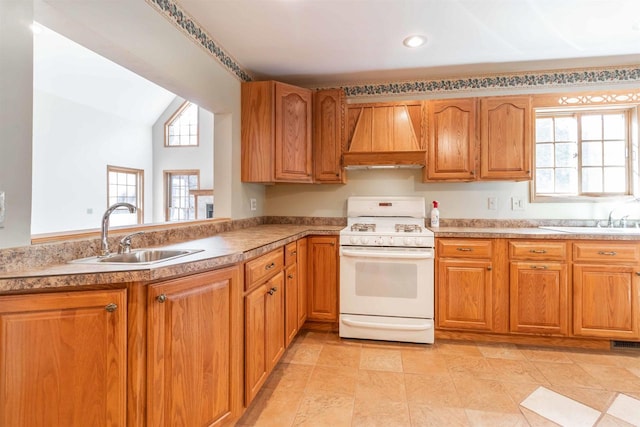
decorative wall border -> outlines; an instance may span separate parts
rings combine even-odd
[[[342,87],[347,97],[360,97],[416,94],[498,89],[508,89],[559,86],[593,85],[607,83],[617,83],[640,82],[640,65],[616,68],[598,68],[516,73],[433,80],[422,80],[346,85]],[[185,34],[202,47],[231,73],[242,81],[253,81],[251,74],[245,70],[191,17],[172,0],[144,0],[157,10]]]
[[[200,26],[196,21],[180,8],[177,4],[170,0],[144,0],[164,16],[186,35],[202,47],[212,56],[217,60],[232,74],[242,81],[252,81],[252,76],[240,66],[232,56],[228,53],[204,30]]]

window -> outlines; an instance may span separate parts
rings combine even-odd
[[[124,225],[141,224],[143,221],[143,170],[113,166],[107,165],[107,208],[115,203],[124,202],[130,203],[138,208],[136,212],[132,214],[125,209],[118,209],[112,213],[111,225]]]
[[[191,191],[199,189],[199,171],[195,170],[188,170],[184,171],[165,171],[165,212],[165,217],[167,221],[176,221],[196,219],[195,198]]]
[[[198,105],[185,101],[180,107],[165,124],[165,146],[175,147],[176,146],[198,146]]]
[[[540,110],[536,111],[535,138],[535,197],[557,197],[572,198],[589,196],[593,197],[631,195],[630,174],[631,168],[630,157],[630,109],[604,109]]]

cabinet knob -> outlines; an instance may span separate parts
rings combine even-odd
[[[163,303],[166,302],[167,298],[165,294],[160,294],[160,295],[156,297],[156,299],[159,303]]]
[[[268,291],[269,295],[273,295],[277,290],[277,287],[273,287]]]
[[[289,274],[287,277],[287,278],[292,279],[294,278],[293,274]]]
[[[488,271],[492,271],[492,266],[488,266],[487,269]]]
[[[110,303],[105,306],[105,310],[110,313],[116,311],[118,307],[117,304],[113,303]]]
[[[273,262],[265,266],[265,270],[269,270],[275,267],[275,262],[274,264]]]
[[[297,255],[297,251],[295,250],[291,252],[291,255]]]
[[[335,246],[335,242],[331,242],[330,244],[331,246]]]

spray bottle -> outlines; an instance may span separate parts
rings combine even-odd
[[[431,210],[431,219],[430,223],[431,227],[439,227],[439,216],[438,201],[433,201],[433,206]]]

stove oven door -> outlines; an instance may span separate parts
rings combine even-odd
[[[430,248],[359,247],[341,246],[340,251],[340,314],[350,314],[407,318],[434,319],[434,250]]]

